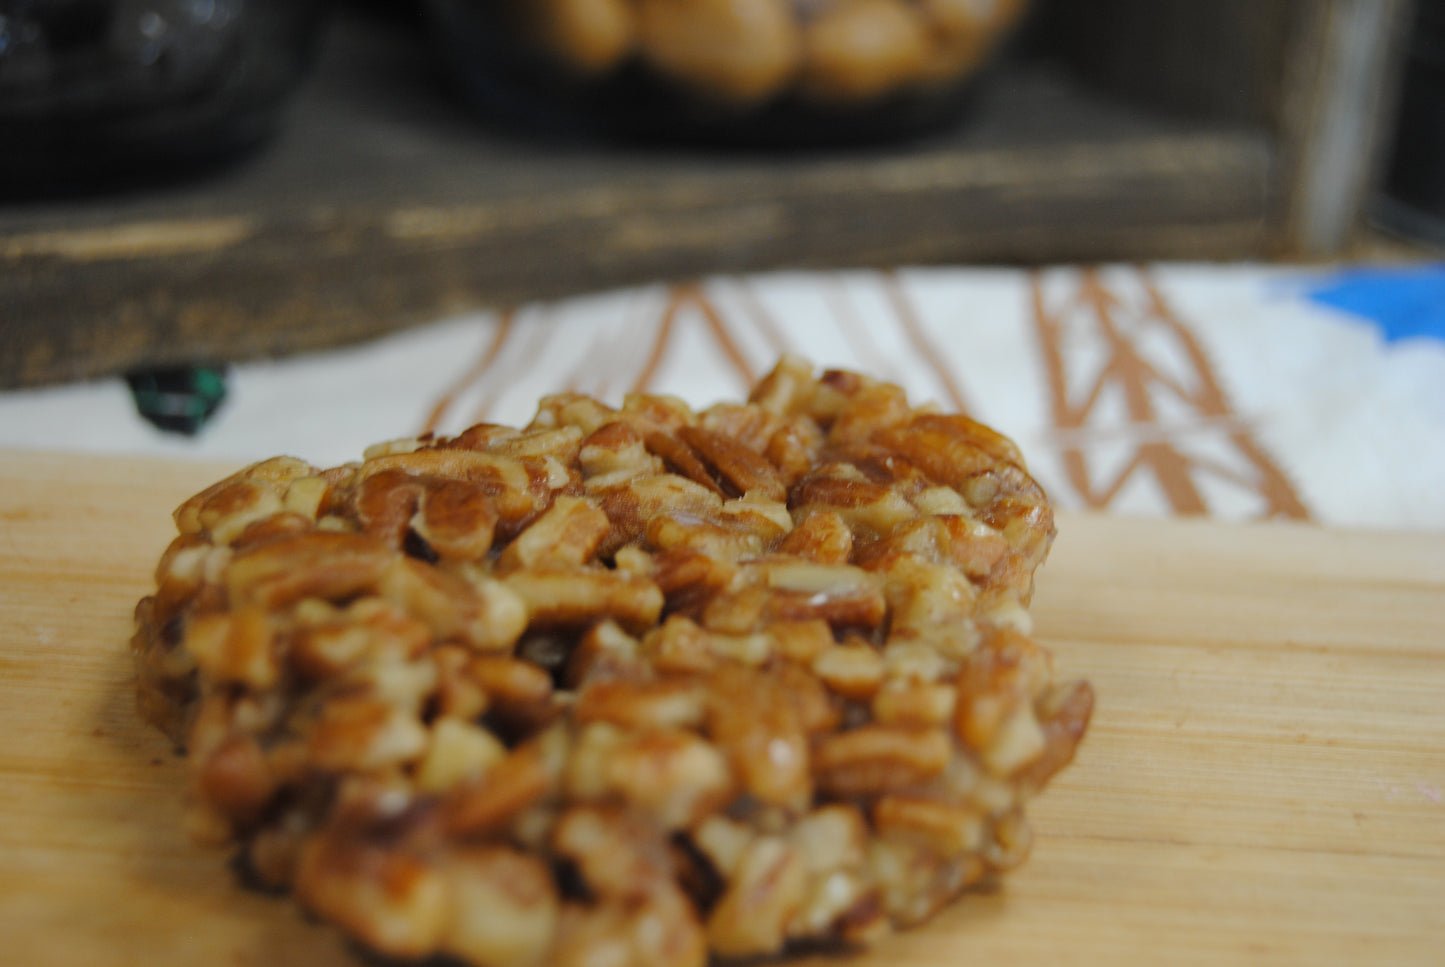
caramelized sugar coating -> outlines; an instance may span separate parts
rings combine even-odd
[[[174,515],[180,532],[158,565],[156,593],[139,603],[134,643],[141,712],[184,747],[192,768],[192,829],[201,840],[237,843],[253,873],[388,957],[452,956],[479,967],[620,963],[693,967],[709,959],[773,954],[799,942],[861,944],[925,919],[983,876],[1018,865],[1030,847],[1023,805],[1072,759],[1093,708],[1088,683],[1056,681],[1050,656],[1027,636],[1031,583],[1055,533],[1049,505],[1011,442],[965,417],[912,408],[898,387],[785,358],[745,402],[694,412],[675,398],[632,396],[616,409],[577,395],[547,397],[529,427],[476,426],[454,438],[399,441],[372,448],[362,462],[322,471],[287,457],[256,464],[192,497]]]

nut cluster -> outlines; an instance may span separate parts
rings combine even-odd
[[[1011,442],[965,417],[911,408],[899,387],[785,358],[745,402],[695,412],[672,397],[633,395],[617,409],[576,394],[547,397],[526,429],[480,424],[451,439],[411,439],[370,448],[362,462],[322,471],[287,457],[260,462],[190,498],[174,514],[180,533],[159,561],[156,593],[139,603],[134,644],[141,711],[185,747],[193,773],[192,832],[204,841],[238,843],[249,871],[387,956],[447,955],[480,967],[617,964],[684,966],[777,952],[797,943],[862,944],[924,919],[981,877],[1020,864],[1031,845],[1023,804],[1072,758],[1093,706],[1087,682],[1056,683],[1049,655],[1027,636],[1032,576],[1054,536],[1051,510]]]
[[[523,0],[492,0],[517,19],[526,37],[561,66],[583,75],[605,75],[636,59],[658,76],[716,100],[741,105],[758,104],[790,90],[826,104],[864,101],[902,90],[949,82],[971,73],[1022,12],[1024,0]]]

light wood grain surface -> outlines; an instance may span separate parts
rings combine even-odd
[[[1098,712],[1078,760],[1032,809],[1039,836],[1032,860],[992,893],[970,896],[928,925],[843,962],[853,967],[955,964],[1445,964],[1445,541],[1441,537],[1342,533],[1290,525],[1223,526],[1218,524],[1066,517],[1035,601],[1039,633],[1066,672],[1087,674],[1099,693]],[[219,853],[192,846],[180,830],[182,762],[133,715],[127,640],[132,609],[171,533],[170,508],[229,467],[0,452],[0,822],[0,962],[19,965],[240,965],[346,967],[362,963],[330,929],[307,921],[288,901],[242,890]]]

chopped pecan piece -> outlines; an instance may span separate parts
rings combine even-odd
[[[294,887],[299,898],[316,913],[332,920],[376,950],[394,957],[419,958],[435,953],[447,930],[450,892],[446,876],[430,864],[413,855],[378,844],[352,838],[340,830],[321,833],[305,844],[300,851]]]
[[[721,434],[696,426],[686,426],[677,431],[680,437],[720,479],[723,489],[733,496],[756,494],[771,500],[784,500],[787,495],[786,489],[774,466],[756,451]]]
[[[544,963],[555,938],[560,911],[560,898],[550,869],[540,858],[500,845],[462,847],[448,857],[443,869],[451,894],[451,914],[438,944],[441,950],[477,967],[530,967]]]
[[[269,611],[276,611],[307,597],[343,600],[374,589],[391,569],[397,557],[393,551],[365,535],[319,532],[269,542],[235,555],[226,571],[224,585],[233,607],[248,605]]]
[[[943,730],[887,727],[870,725],[822,737],[813,750],[812,768],[820,789],[836,795],[864,795],[908,790],[943,772],[952,754],[951,746]]]
[[[799,851],[779,837],[763,836],[750,843],[739,858],[727,891],[708,917],[707,936],[713,950],[723,957],[743,957],[769,953],[781,949],[787,936],[787,927],[806,902],[808,881],[806,864]]]
[[[584,628],[603,619],[614,620],[626,629],[641,632],[655,624],[665,603],[662,593],[655,583],[645,578],[602,569],[578,569],[574,570],[535,572],[515,572],[505,578],[504,585],[526,604],[529,626],[533,628],[572,627]]]
[[[556,497],[550,508],[520,533],[502,552],[497,562],[498,569],[504,572],[524,570],[556,570],[581,566],[591,559],[609,530],[609,522],[605,513],[589,501],[564,495]]]

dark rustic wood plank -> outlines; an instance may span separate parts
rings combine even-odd
[[[1281,196],[1286,206],[1279,217],[1281,245],[1290,251],[1310,256],[1328,255],[1339,250],[1362,225],[1369,198],[1378,186],[1389,133],[1393,130],[1398,91],[1404,63],[1405,40],[1414,0],[1295,0],[1298,13],[1285,58],[1288,66],[1281,95],[1281,171],[1288,190]]]
[[[1202,4],[1196,0],[1046,0],[1045,42],[1091,82],[1133,103],[1150,104],[1188,116],[1266,125],[1274,129],[1280,125],[1281,96],[1287,64],[1285,53],[1302,4],[1326,5],[1322,0],[1217,0]]]
[[[1393,110],[1403,57],[1403,41],[1413,0],[1223,0],[1052,0],[1048,9],[1052,46],[1089,81],[1128,101],[1207,119],[1262,124],[1275,134],[1279,149],[1280,209],[1270,214],[1280,253],[1317,257],[1338,253],[1360,226],[1367,201],[1380,176],[1382,147],[1394,121]]]
[[[0,385],[19,386],[112,373],[139,365],[244,359],[354,341],[465,307],[556,297],[602,287],[717,272],[921,263],[1160,257],[1235,257],[1261,253],[1268,245],[1274,146],[1257,127],[1184,122],[1090,93],[1045,66],[1015,66],[981,91],[970,115],[955,128],[905,146],[822,153],[723,153],[538,142],[489,128],[447,95],[419,38],[395,38],[349,20],[339,25],[317,77],[295,104],[285,135],[249,163],[202,182],[97,202],[53,202],[0,209]]]

